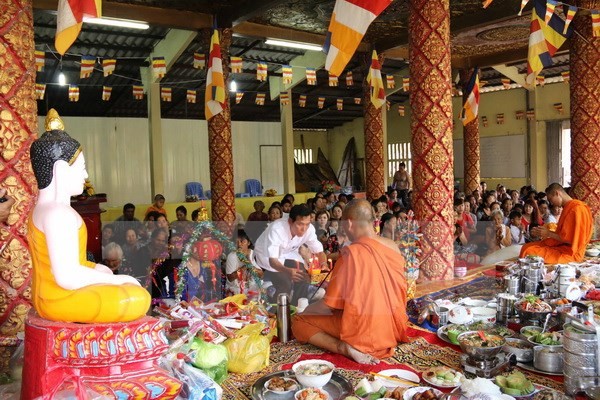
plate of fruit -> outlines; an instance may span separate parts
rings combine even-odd
[[[433,386],[443,388],[452,388],[460,386],[463,374],[457,371],[447,367],[442,366],[440,367],[435,367],[427,370],[423,372],[422,376],[423,380]]]
[[[531,381],[527,379],[525,375],[520,371],[515,371],[507,375],[500,375],[495,377],[495,384],[500,387],[502,393],[518,398],[524,398],[529,397],[536,393],[537,389]]]

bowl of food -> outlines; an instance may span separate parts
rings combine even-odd
[[[424,387],[414,387],[409,389],[404,392],[403,396],[403,400],[435,400],[440,399],[443,395],[442,391],[429,387],[422,386]]]
[[[543,324],[548,314],[552,314],[552,307],[546,302],[542,300],[537,296],[531,295],[526,296],[520,301],[515,304],[515,308],[522,320],[527,321],[538,321]]]
[[[300,387],[297,381],[291,378],[281,377],[275,377],[265,382],[264,389],[279,394],[286,394],[298,390]]]
[[[455,324],[468,324],[473,322],[473,315],[472,311],[468,308],[463,306],[457,306],[449,311],[448,315],[448,319],[450,323]]]
[[[317,388],[307,388],[299,391],[295,394],[294,398],[297,400],[329,400],[330,398],[327,392],[321,389]]]
[[[515,355],[518,362],[527,363],[533,361],[533,346],[527,341],[521,339],[513,338],[506,338],[506,344],[502,348],[503,352],[511,353]]]
[[[562,332],[546,332],[542,333],[540,332],[527,338],[531,344],[538,346],[558,348],[563,346],[562,341]]]
[[[320,388],[326,385],[330,380],[335,369],[335,365],[327,361],[315,359],[306,360],[295,363],[292,368],[299,383],[305,387],[314,388]]]
[[[499,335],[488,333],[490,332],[478,331],[470,331],[460,334],[458,337],[458,341],[462,351],[468,355],[473,359],[478,360],[489,360],[499,353],[506,342],[505,338]]]
[[[520,329],[520,334],[527,339],[530,337],[534,336],[541,332],[543,328],[539,326],[525,326]]]

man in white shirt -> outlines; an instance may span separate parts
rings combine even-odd
[[[310,216],[311,210],[304,204],[292,206],[288,218],[281,218],[272,222],[256,241],[254,252],[254,256],[257,263],[265,272],[263,277],[264,281],[271,281],[276,290],[275,297],[280,293],[293,293],[292,301],[295,305],[295,300],[302,297],[306,297],[310,278],[305,267],[303,258],[299,253],[300,246],[306,244],[311,252],[318,257],[321,268],[325,268],[327,264],[327,259],[321,243],[316,236],[314,227],[310,222]]]

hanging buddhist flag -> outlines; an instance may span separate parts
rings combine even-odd
[[[526,116],[528,121],[531,121],[535,119],[535,110],[531,109],[529,109],[528,111],[527,109]]]
[[[338,85],[338,77],[329,73],[329,86],[332,87],[337,87]]]
[[[222,112],[227,105],[225,91],[225,83],[222,65],[221,53],[218,30],[214,28],[211,38],[207,72],[206,77],[205,102],[205,118],[207,121]]]
[[[283,65],[282,68],[282,78],[284,85],[290,85],[293,81],[293,70],[291,66],[289,65]]]
[[[241,101],[243,97],[244,93],[242,92],[236,92],[236,104],[239,104]]]
[[[502,113],[498,113],[496,117],[497,117],[497,124],[501,125],[504,124],[504,114]]]
[[[485,9],[489,7],[489,5],[494,1],[492,0],[484,0],[482,4],[483,8]]]
[[[517,120],[521,120],[525,118],[525,111],[521,110],[519,110],[515,112],[515,116]]]
[[[265,104],[265,93],[257,93],[255,101],[255,104],[262,106]]]
[[[334,7],[325,41],[324,50],[327,54],[325,68],[334,75],[340,76],[347,64],[354,54],[369,26],[376,17],[392,3],[392,0],[381,0],[359,1],[337,0]]]
[[[258,63],[257,66],[257,80],[262,82],[267,80],[268,71],[268,67],[266,63]]]
[[[373,50],[372,55],[371,64],[367,78],[367,81],[370,85],[370,96],[372,104],[376,108],[380,108],[384,104],[385,100],[385,92],[382,79],[381,72],[381,66],[377,54],[375,50]]]
[[[101,0],[59,0],[57,11],[57,24],[55,40],[55,47],[60,54],[64,55],[77,38],[82,26],[84,17],[96,18],[100,18],[102,14]]]
[[[186,93],[186,99],[188,103],[191,103],[196,104],[197,92],[196,90],[190,90],[188,89]]]
[[[536,78],[536,83],[541,86],[544,86],[545,84],[545,77],[541,75],[538,75]]]
[[[142,100],[144,97],[144,91],[143,86],[134,85],[133,88],[133,93],[134,99],[138,100]]]
[[[569,5],[568,4],[568,8],[565,19],[565,25],[563,31],[563,35],[567,33],[568,29],[569,26],[577,12],[577,7]]]
[[[310,85],[316,85],[317,81],[315,68],[311,68],[307,67],[306,70],[306,74],[307,84]]]
[[[171,102],[172,98],[172,88],[162,87],[161,88],[160,94],[161,96],[161,100],[167,102]]]
[[[522,12],[524,8],[527,4],[529,0],[521,0],[521,4],[519,14],[518,12],[518,16],[521,16],[522,14]]]
[[[114,71],[116,67],[116,59],[103,59],[102,61],[103,73],[104,77],[111,75]]]
[[[362,101],[363,100],[359,97],[355,97],[357,98],[354,98],[354,102],[356,105],[360,105]]]
[[[600,10],[591,10],[592,21],[592,25],[593,37],[600,37]]]
[[[39,100],[43,100],[43,99],[45,95],[46,84],[40,83],[36,83],[35,86],[36,99]]]
[[[561,103],[554,103],[553,108],[560,114],[564,113],[563,112],[563,104]]]
[[[198,53],[194,53],[193,68],[198,69],[204,69],[206,66],[206,55],[204,54]]]
[[[501,81],[504,89],[510,89],[511,85],[511,80],[508,78],[502,78]]]
[[[307,105],[306,104],[307,96],[305,95],[300,95],[299,100],[299,106],[303,108]]]
[[[153,57],[152,59],[152,63],[153,73],[154,79],[159,79],[165,76],[166,72],[166,63],[164,57]]]
[[[102,100],[105,101],[109,101],[111,96],[112,91],[112,87],[103,86],[102,95]]]
[[[560,73],[563,79],[563,83],[564,82],[568,83],[570,80],[570,71],[564,71]]]
[[[318,100],[318,108],[321,109],[324,107],[325,98],[323,97],[319,97]]]
[[[45,63],[45,52],[42,50],[36,50],[35,53],[35,59],[36,71],[38,71],[39,72],[43,70]]]
[[[230,65],[231,73],[241,73],[243,69],[243,59],[240,57],[232,57],[234,56],[230,57]]]
[[[479,87],[478,68],[475,68],[469,80],[469,81],[465,87],[465,91],[468,95],[463,107],[461,118],[464,126],[478,118],[478,110],[480,94],[479,93]]]
[[[488,120],[486,116],[482,116],[482,123],[484,127],[487,127],[488,125]]]
[[[339,98],[338,98],[336,103],[337,105],[337,110],[341,111],[342,109],[343,111],[343,99]]]
[[[346,74],[345,81],[346,79],[346,86],[354,86],[353,75],[352,71],[348,71]]]
[[[290,100],[288,92],[280,92],[280,104],[283,106],[288,105],[290,104]]]
[[[405,116],[405,106],[403,105],[399,105],[398,108],[398,114],[401,116]]]
[[[94,56],[84,55],[81,56],[80,67],[80,78],[82,79],[90,77],[93,71],[95,64],[96,60]]]
[[[410,78],[406,77],[404,78],[403,79],[403,91],[405,92],[409,92],[410,88]]]
[[[75,85],[69,85],[68,96],[70,102],[78,102],[79,100],[79,93],[80,95],[79,87]]]
[[[390,89],[394,89],[395,87],[395,80],[393,76],[394,75],[387,75],[386,78],[387,88]]]
[[[546,5],[545,19],[545,23],[548,24],[552,17],[554,13],[557,2],[554,0],[547,0]]]

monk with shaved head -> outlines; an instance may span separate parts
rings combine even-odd
[[[520,257],[534,255],[543,257],[545,262],[552,264],[574,262],[582,262],[586,248],[591,238],[593,222],[591,211],[589,206],[583,202],[572,198],[559,183],[553,183],[545,190],[548,200],[552,206],[564,207],[555,231],[550,230],[546,225],[532,228],[532,236],[542,237],[542,241],[525,244],[521,250]]]
[[[376,364],[380,359],[393,355],[395,348],[399,342],[407,341],[406,329],[407,325],[406,302],[407,285],[404,270],[404,260],[395,243],[390,239],[379,237],[373,229],[374,214],[370,203],[365,200],[352,200],[344,209],[342,219],[342,228],[353,243],[341,250],[341,256],[336,263],[324,298],[306,308],[304,312],[293,319],[292,330],[296,339],[302,343],[309,343],[334,353],[342,354],[362,364]]]

